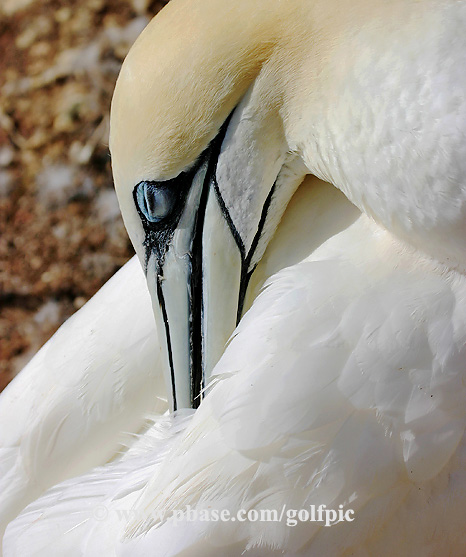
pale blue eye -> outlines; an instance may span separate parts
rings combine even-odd
[[[176,203],[176,196],[172,188],[160,184],[155,182],[140,182],[136,188],[136,201],[139,209],[143,216],[151,223],[157,223],[167,218],[172,212]]]

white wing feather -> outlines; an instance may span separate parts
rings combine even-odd
[[[141,428],[148,413],[165,411],[164,389],[159,360],[159,351],[150,298],[139,262],[134,258],[111,279],[78,313],[68,320],[6,389],[0,398],[0,502],[1,532],[22,508],[54,484],[105,462],[117,453],[128,434]]]

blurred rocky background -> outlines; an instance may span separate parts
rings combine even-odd
[[[117,200],[113,190],[108,147],[109,108],[113,89],[122,62],[130,46],[151,18],[167,2],[146,0],[0,0],[0,390],[4,387],[64,320],[85,303],[115,271],[130,258],[132,250],[120,216]]]

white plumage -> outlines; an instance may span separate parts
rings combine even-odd
[[[248,238],[248,213],[255,217],[265,195],[254,190],[269,180],[260,163],[275,166],[279,193],[271,201],[272,220],[263,229],[266,236],[286,206],[285,193],[304,169],[331,180],[343,193],[314,177],[307,177],[294,195],[272,240],[258,246],[264,253],[249,285],[245,313],[218,363],[208,393],[198,409],[159,416],[166,409],[160,384],[162,368],[140,275],[133,262],[46,346],[1,398],[5,409],[11,404],[21,418],[15,436],[1,445],[12,489],[10,518],[49,486],[59,483],[30,505],[8,526],[4,541],[5,557],[33,556],[320,555],[464,555],[466,503],[466,263],[464,239],[466,203],[464,141],[466,107],[461,24],[466,18],[465,2],[429,3],[425,13],[417,18],[415,1],[379,2],[359,26],[336,9],[326,21],[330,50],[283,69],[283,58],[295,46],[285,41],[267,60],[234,113],[218,157],[217,175],[219,194],[240,238]],[[162,125],[125,151],[121,134],[113,139],[115,177],[126,224],[142,260],[150,238],[134,209],[133,187],[145,179],[156,185],[177,175],[204,150],[214,134],[195,128],[202,120],[193,118],[194,135],[185,152],[169,133],[167,143],[155,141]],[[355,510],[355,520],[325,527],[319,522],[242,521],[164,520],[170,513],[185,509],[276,510],[309,509],[312,505]],[[144,55],[171,26],[170,13],[142,37],[121,79],[113,111],[121,131],[125,117],[135,136],[146,134],[121,107],[129,106],[122,92],[140,83],[148,87],[136,95],[155,94]],[[264,92],[283,86],[280,110],[288,151],[265,159],[282,141],[273,109],[267,120]],[[174,170],[166,170],[164,157],[171,140],[177,147]],[[188,6],[201,21],[203,8],[175,0],[173,11]],[[116,298],[126,315],[107,314],[107,303]],[[323,64],[324,77],[309,70],[309,60]],[[48,356],[53,370],[38,378]],[[99,336],[92,352],[84,351],[94,334]],[[71,352],[77,337],[84,339],[77,354]],[[38,462],[31,473],[21,473],[31,460]],[[332,41],[330,21],[342,31]],[[57,376],[66,383],[53,396]],[[295,0],[297,13],[311,4]],[[112,460],[123,442],[129,449]],[[161,98],[183,113],[185,106]],[[61,454],[73,465],[60,467]],[[198,142],[197,156],[187,158]],[[350,64],[359,47],[362,55]],[[368,3],[356,2],[355,12]]]
[[[22,508],[57,482],[85,471],[112,458],[128,438],[128,433],[138,431],[145,421],[147,413],[160,413],[166,410],[165,392],[160,374],[160,358],[150,301],[144,277],[138,261],[134,258],[103,287],[99,293],[74,316],[66,322],[7,388],[0,398],[0,481],[1,532]]]

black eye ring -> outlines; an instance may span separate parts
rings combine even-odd
[[[175,227],[180,217],[190,188],[194,177],[206,158],[206,153],[203,153],[193,167],[187,171],[182,172],[177,176],[169,180],[161,181],[156,181],[144,180],[138,183],[134,188],[133,193],[133,197],[136,207],[146,231],[150,230],[155,231]]]
[[[166,220],[172,215],[177,203],[179,196],[173,187],[170,187],[170,183],[158,182],[142,181],[135,187],[134,194],[135,201],[138,211],[143,219],[144,219],[150,224],[159,224]]]

